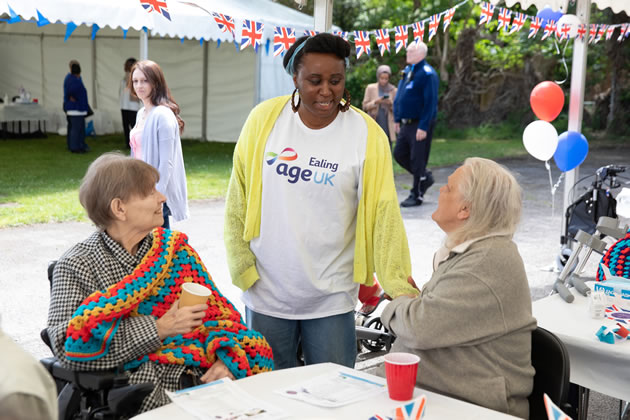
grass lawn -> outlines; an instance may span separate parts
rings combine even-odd
[[[93,137],[86,140],[93,150],[86,154],[73,154],[67,151],[65,136],[51,135],[45,139],[14,139],[0,140],[0,228],[25,224],[86,220],[85,213],[78,201],[78,187],[89,163],[102,153],[121,149],[124,140],[121,135]],[[226,192],[230,174],[234,144],[191,141],[184,140],[183,147],[188,183],[189,200],[223,197]],[[520,139],[508,140],[491,138],[483,139],[469,138],[463,139],[456,137],[455,141],[437,137],[433,141],[429,166],[440,166],[456,164],[471,156],[481,156],[495,159],[527,154]],[[396,174],[405,171],[395,164]]]

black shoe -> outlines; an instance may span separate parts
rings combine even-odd
[[[409,207],[420,206],[423,202],[423,201],[422,197],[419,197],[412,194],[410,194],[409,197],[402,202],[400,203],[401,207]]]
[[[420,182],[420,194],[423,196],[426,191],[434,184],[434,179],[431,172],[427,170],[425,179]]]
[[[83,148],[84,152],[90,152],[91,150],[91,148],[90,147],[86,145],[84,149]]]

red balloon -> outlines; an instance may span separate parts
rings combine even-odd
[[[544,81],[535,86],[530,95],[530,105],[535,115],[541,120],[549,122],[553,121],[560,113],[564,105],[564,93],[559,85],[550,81]]]

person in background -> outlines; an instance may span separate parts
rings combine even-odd
[[[121,81],[119,92],[120,105],[122,118],[123,129],[125,137],[125,147],[130,150],[130,130],[135,126],[137,113],[140,107],[140,103],[137,98],[132,96],[129,86],[129,81],[131,77],[131,67],[138,61],[134,58],[128,58],[125,62],[124,67],[125,75]]]
[[[508,170],[493,161],[479,158],[469,158],[448,179],[448,183],[440,188],[438,207],[431,217],[446,234],[445,245],[433,256],[433,276],[422,288],[420,296],[398,296],[388,304],[381,315],[382,324],[397,336],[391,351],[413,352],[421,357],[417,386],[526,419],[529,411],[528,399],[533,387],[534,369],[531,364],[531,333],[536,327],[536,320],[533,316],[528,282],[521,256],[512,238],[520,218],[522,205],[521,188]]]
[[[289,368],[297,365],[297,347],[301,341],[305,364],[332,362],[352,367],[356,358],[356,342],[354,314],[360,284],[372,285],[374,271],[385,290],[390,296],[417,292],[406,282],[411,271],[408,245],[394,184],[391,157],[386,136],[375,121],[362,111],[350,106],[350,96],[345,86],[350,45],[340,37],[323,32],[314,37],[300,37],[286,53],[283,62],[285,70],[292,76],[295,87],[293,95],[269,99],[252,110],[242,130],[234,152],[233,167],[226,201],[224,237],[232,282],[242,290],[248,324],[267,338],[273,350],[276,368]]]
[[[426,43],[413,41],[407,48],[406,58],[408,65],[405,69],[399,83],[394,105],[395,130],[398,136],[394,150],[394,158],[400,165],[413,175],[413,185],[409,196],[401,204],[404,208],[422,205],[424,193],[434,182],[432,173],[426,170],[429,157],[432,138],[437,116],[438,93],[439,81],[436,71],[426,62],[427,48]]]
[[[366,86],[362,107],[370,116],[376,120],[387,136],[391,147],[392,142],[395,138],[394,116],[393,109],[393,101],[396,96],[397,87],[390,83],[391,73],[391,68],[387,65],[382,65],[377,68],[376,74],[377,82]]]
[[[89,110],[87,92],[83,84],[81,76],[81,68],[78,62],[72,60],[70,66],[70,73],[64,81],[64,110],[67,116],[68,126],[67,140],[69,150],[74,153],[86,153],[90,150],[85,141],[86,134],[85,125],[85,119]]]
[[[0,347],[2,354],[0,358],[0,420],[56,420],[58,416],[58,409],[56,387],[53,379],[42,364],[19,346],[0,328]]]
[[[141,100],[144,106],[138,111],[135,125],[130,134],[131,155],[148,163],[155,167],[160,172],[160,180],[157,186],[158,191],[166,196],[166,202],[163,207],[164,217],[163,227],[170,228],[169,215],[172,215],[175,221],[180,221],[189,217],[186,178],[180,135],[184,128],[184,122],[179,114],[180,108],[172,97],[162,70],[158,64],[149,60],[143,60],[135,63],[132,67],[129,82],[130,92]]]
[[[83,371],[104,370],[122,367],[129,373],[130,384],[151,383],[156,387],[143,401],[139,411],[145,411],[171,402],[165,391],[174,391],[225,377],[241,378],[273,369],[272,351],[263,336],[246,328],[239,312],[219,291],[196,251],[189,244],[186,234],[161,228],[163,222],[162,207],[166,198],[156,189],[160,176],[154,167],[140,160],[117,153],[106,153],[90,164],[79,189],[79,201],[98,230],[65,252],[54,268],[47,329],[53,353],[66,368]],[[179,307],[181,287],[185,282],[195,282],[213,290],[206,303]]]
[[[66,75],[64,79],[63,86],[63,94],[64,92],[63,101],[63,110],[66,115],[67,123],[67,149],[70,150],[70,127],[71,123],[69,118],[67,114],[66,103],[67,94],[66,96],[67,88],[72,76],[71,69],[73,64],[79,64],[78,60],[73,59],[69,61],[69,71]]]

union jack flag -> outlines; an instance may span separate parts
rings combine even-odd
[[[310,30],[305,30],[304,33],[305,36],[314,36],[320,33],[318,32],[320,31]]]
[[[349,41],[348,40],[349,33],[346,31],[332,31],[333,35],[339,36],[345,40],[345,41]]]
[[[541,40],[544,40],[554,33],[556,29],[556,22],[553,20],[548,20],[543,30],[544,32],[542,37]]]
[[[543,19],[539,17],[532,17],[530,25],[528,39],[534,37],[535,37],[543,23]]]
[[[255,49],[256,53],[261,43],[263,32],[264,24],[260,22],[251,21],[244,18],[242,30],[241,44],[240,49],[242,50],[246,48],[251,45]]]
[[[411,402],[395,408],[393,420],[419,420],[423,417],[426,404],[426,397],[427,396],[423,395],[416,399]]]
[[[571,418],[567,415],[556,405],[553,402],[546,393],[543,396],[547,416],[549,420],[571,420]]]
[[[509,34],[512,34],[521,30],[521,29],[524,25],[527,19],[528,15],[524,14],[525,13],[516,12],[516,13],[512,21],[512,25],[510,29]]]
[[[606,31],[607,25],[603,24],[599,26],[599,30],[598,31],[597,36],[594,41],[595,44],[599,42]]]
[[[396,53],[398,53],[402,48],[406,48],[408,40],[408,26],[406,25],[395,26],[395,43]]]
[[[412,24],[414,40],[414,42],[419,42],[423,41],[424,33],[424,22],[416,22]]]
[[[556,27],[556,36],[559,40],[563,40],[568,39],[572,28],[571,24],[563,24],[562,27]]]
[[[447,28],[448,28],[455,13],[456,8],[452,8],[444,12],[443,25],[443,32],[446,32]]]
[[[593,43],[593,42],[597,34],[597,24],[591,24],[590,26],[589,33],[589,37],[588,44]]]
[[[212,12],[212,15],[218,26],[221,31],[225,33],[231,33],[234,38],[235,25],[233,18],[229,16],[220,13]]]
[[[439,24],[439,23],[441,16],[440,14],[435,14],[429,18],[429,25],[428,42],[430,42],[432,38],[436,35]]]
[[[274,57],[279,55],[283,55],[291,46],[296,41],[295,34],[295,29],[291,28],[284,27],[280,27],[276,26],[274,29]]]
[[[376,39],[377,45],[382,57],[385,51],[390,52],[390,40],[389,31],[386,29],[379,29],[374,32]]]
[[[500,8],[498,19],[499,22],[497,27],[497,31],[501,31],[502,28],[505,31],[507,31],[510,25],[511,17],[511,10],[504,8]]]
[[[609,26],[606,30],[606,34],[605,38],[606,40],[610,40],[612,37],[614,31],[616,27],[614,26]]]
[[[484,24],[484,22],[487,26],[492,19],[494,12],[495,7],[494,5],[490,3],[482,2],[481,5],[481,12],[480,16],[479,25]]]
[[[629,27],[630,29],[630,24],[626,23],[620,25],[620,34],[618,38],[617,39],[618,42],[622,42],[624,39],[624,34],[626,37],[630,34]]]
[[[579,24],[577,31],[577,36],[581,39],[579,40],[584,40],[584,37],[586,33],[586,25],[581,23],[582,24]]]
[[[358,58],[364,53],[369,56],[371,50],[370,45],[371,41],[370,40],[369,33],[366,31],[358,31],[358,30],[354,32],[354,40],[357,58]]]
[[[170,15],[167,8],[167,4],[165,0],[140,0],[142,7],[149,12],[155,11],[160,14],[161,14],[170,21],[171,20]]]

